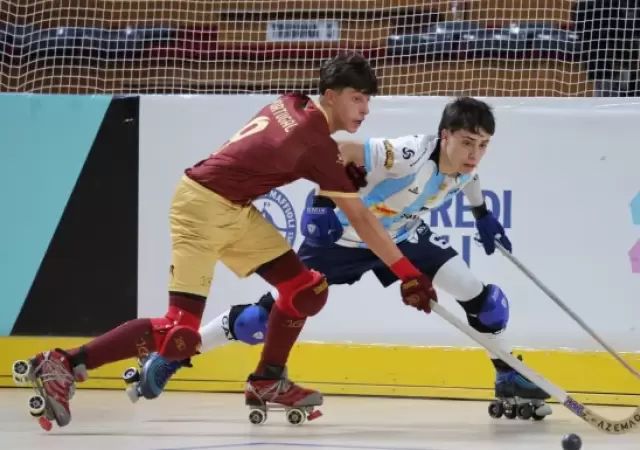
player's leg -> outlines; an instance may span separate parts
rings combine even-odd
[[[267,323],[274,304],[279,297],[278,290],[274,288],[262,296],[256,303],[234,305],[200,328],[202,340],[201,353],[206,353],[216,348],[223,346],[232,341],[238,341],[251,345],[263,343],[267,330]],[[370,250],[346,248],[335,245],[324,247],[311,246],[305,240],[298,250],[298,255],[307,268],[322,273],[326,277],[328,284],[352,284],[360,279],[365,272],[380,264],[374,254]],[[155,352],[147,361],[147,366],[159,372],[157,377],[145,377],[146,385],[140,387],[146,398],[151,399],[160,395],[171,377],[181,368],[191,366],[191,360],[181,361],[167,361]]]
[[[202,343],[199,353],[203,354],[227,344],[232,341],[238,341],[251,345],[263,343],[266,332],[268,317],[275,300],[271,293],[267,293],[254,304],[242,304],[233,306],[200,328]],[[154,351],[141,366],[140,374],[139,391],[145,399],[154,399],[161,395],[167,384],[170,380],[180,369],[192,367],[192,358],[178,361],[171,361],[164,358],[158,353]],[[132,401],[137,401],[138,397],[131,397]]]
[[[140,396],[149,399],[155,398],[160,395],[171,377],[182,367],[191,367],[191,355],[187,357],[171,358],[161,352],[152,352],[141,361],[139,374],[128,370],[125,374],[125,379],[133,384],[126,390],[132,401],[137,401]],[[246,208],[234,205],[217,195],[210,193],[207,189],[206,193],[213,195],[215,204],[207,210],[217,215],[208,219],[208,223],[213,224],[209,228],[211,235],[207,237],[207,241],[211,243],[212,251],[205,254],[207,258],[215,257],[213,265],[220,255],[220,248],[227,247],[238,240],[243,234],[248,224],[246,220]],[[184,255],[185,262],[181,264],[175,264],[175,269],[179,266],[189,269],[189,264],[195,270],[185,273],[176,274],[170,286],[172,290],[184,291],[189,289],[194,292],[192,285],[208,292],[212,276],[201,275],[204,271],[197,269],[203,265],[197,263],[197,257],[188,251],[180,253],[174,249],[173,256],[174,260],[179,256]],[[198,331],[198,335],[201,339],[201,327]],[[134,374],[134,378],[130,378],[130,374]],[[197,353],[202,351],[200,346]],[[208,341],[203,344],[209,345]]]
[[[284,371],[290,352],[300,333],[307,318],[316,314],[324,307],[328,294],[328,286],[325,278],[320,274],[305,267],[281,235],[260,213],[255,207],[245,209],[243,236],[226,249],[222,255],[221,261],[238,276],[242,278],[256,273],[279,291],[279,299],[274,304],[269,319],[261,359],[255,371],[249,375],[245,388],[246,404],[259,404],[265,406],[267,402],[288,406],[311,407],[322,404],[322,396],[319,392],[305,388],[287,380]]]
[[[508,324],[510,311],[508,299],[500,287],[492,284],[484,285],[476,278],[462,258],[458,255],[445,262],[436,272],[433,279],[436,286],[446,291],[455,297],[466,312],[468,322],[473,328],[482,333],[495,342],[502,350],[510,352],[511,348],[505,340],[504,334]],[[551,409],[544,401],[551,397],[543,390],[520,374],[496,356],[488,353],[496,371],[495,388],[495,395],[500,400],[501,410],[510,418],[520,415],[524,418],[531,418],[540,419],[547,415],[551,414]]]
[[[201,354],[227,344],[231,341],[240,341],[249,345],[255,345],[263,342],[266,332],[267,322],[274,303],[279,297],[278,289],[274,288],[262,296],[256,303],[234,305],[202,327],[200,331],[202,338]],[[377,263],[376,257],[369,250],[345,248],[335,245],[323,247],[311,246],[305,240],[298,250],[297,254],[307,268],[322,273],[330,286],[336,284],[352,284],[359,280],[363,274],[374,267]]]
[[[106,364],[135,357],[143,358],[152,352],[157,351],[169,360],[179,360],[187,358],[195,354],[200,345],[199,327],[219,246],[213,239],[224,240],[229,238],[213,227],[223,228],[234,219],[226,214],[227,208],[221,208],[217,201],[217,197],[197,184],[183,180],[176,189],[171,208],[172,255],[169,289],[169,308],[164,317],[131,320],[78,348],[64,350],[56,349],[38,354],[29,361],[26,378],[40,388],[42,394],[47,398],[51,419],[55,419],[61,427],[70,423],[69,401],[74,391],[74,382],[86,380],[88,370],[96,369]]]
[[[468,323],[475,329],[484,334],[506,352],[511,352],[511,348],[506,341],[504,335],[509,319],[509,303],[503,291],[496,285],[485,285],[477,278],[454,248],[446,241],[431,231],[426,225],[421,225],[410,239],[400,244],[400,249],[423,273],[432,278],[436,287],[442,289],[454,297],[466,312]],[[550,408],[542,403],[549,398],[548,394],[520,375],[495,355],[488,353],[496,372],[495,393],[498,398],[515,400],[520,398],[537,401],[537,413],[542,416],[550,413]],[[389,271],[381,271],[381,280],[385,285],[396,280]]]
[[[202,353],[206,352],[224,340],[238,340],[250,345],[254,345],[263,342],[266,334],[268,317],[272,310],[273,306],[280,298],[279,290],[275,288],[264,294],[256,303],[249,305],[234,305],[230,309],[205,326],[201,332],[203,337]],[[378,265],[378,260],[372,252],[366,249],[348,248],[333,245],[320,247],[311,245],[304,241],[296,254],[307,268],[323,274],[329,286],[336,284],[352,284],[359,280],[363,274]]]
[[[256,303],[234,305],[202,327],[200,331],[202,338],[201,354],[227,344],[231,341],[240,341],[249,345],[254,345],[263,343],[269,315],[274,304],[279,298],[278,289],[274,288],[262,296]],[[322,273],[330,286],[336,284],[352,284],[359,280],[365,272],[373,268],[377,261],[374,254],[367,250],[346,248],[335,245],[326,247],[315,247],[303,242],[297,254],[307,268]]]
[[[279,257],[259,266],[256,272],[279,291],[270,313],[261,358],[255,371],[249,376],[246,394],[247,404],[264,408],[267,402],[288,406],[311,407],[322,404],[322,395],[318,392],[302,388],[285,379],[285,369],[290,352],[304,326],[306,319],[318,313],[326,303],[328,292],[328,283],[324,276],[313,270],[308,269],[291,250]],[[283,239],[271,226],[265,228],[260,223],[269,224],[256,210],[255,215],[256,229],[242,246],[249,244],[252,249],[276,238]],[[240,274],[244,272],[240,267],[234,268],[233,262],[229,261],[229,255],[226,251],[222,259],[230,268]],[[233,248],[233,261],[246,265],[246,259],[238,259],[242,249]],[[323,250],[317,249],[316,254],[324,254]]]
[[[262,343],[266,334],[268,318],[274,304],[280,297],[278,289],[274,288],[262,296],[256,303],[248,305],[235,305],[213,320],[201,329],[203,341],[202,349],[203,353],[222,345],[231,340],[238,340],[250,345]],[[370,250],[346,248],[335,245],[319,247],[310,245],[305,241],[300,246],[297,255],[307,268],[323,274],[329,286],[336,284],[352,284],[359,280],[363,274],[378,264],[377,258]]]

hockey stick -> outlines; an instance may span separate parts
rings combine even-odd
[[[626,361],[594,331],[579,317],[553,292],[538,279],[527,267],[508,251],[496,240],[496,246],[505,257],[509,260],[553,301],[575,321],[595,340],[604,348],[619,362],[638,379],[640,380],[640,373]]]
[[[489,339],[459,319],[438,303],[431,301],[431,309],[445,320],[502,360],[525,377],[553,396],[569,410],[593,427],[607,434],[624,434],[636,427],[640,427],[640,406],[627,418],[620,420],[610,420],[598,414],[571,397],[567,393],[544,378],[532,369],[528,367],[511,354],[503,351]]]

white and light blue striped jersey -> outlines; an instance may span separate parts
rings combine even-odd
[[[436,208],[454,195],[473,179],[475,173],[461,175],[456,177],[443,174],[438,170],[439,150],[439,140],[437,136],[419,135],[409,135],[392,139],[382,138],[371,138],[365,141],[365,163],[368,185],[359,191],[364,203],[379,219],[392,238],[397,243],[406,240],[420,223],[420,216],[426,213],[428,209]],[[343,212],[337,209],[337,215],[344,228],[343,237],[336,243],[341,246],[366,248],[366,244],[361,240]]]

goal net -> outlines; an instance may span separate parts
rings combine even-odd
[[[639,56],[637,35],[639,28],[634,0],[450,0],[258,0],[254,1],[194,0],[3,0],[0,5],[0,91],[13,92],[205,94],[277,93],[290,90],[314,92],[319,64],[324,60],[344,50],[358,51],[370,59],[380,77],[383,95],[573,96],[613,95],[618,96],[635,95]]]

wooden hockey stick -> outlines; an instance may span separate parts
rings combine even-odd
[[[431,301],[432,311],[438,314],[445,320],[502,360],[525,377],[554,397],[565,407],[593,427],[604,433],[611,434],[623,434],[640,427],[640,406],[628,417],[621,420],[613,420],[605,418],[571,397],[563,390],[550,382],[509,353],[505,352],[486,337],[452,314],[440,304]]]
[[[508,251],[496,240],[496,248],[522,272],[526,276],[536,285],[553,301],[563,310],[596,341],[604,348],[621,364],[638,379],[640,380],[640,373],[626,361],[594,331],[578,316],[553,292],[536,277],[527,267]]]

